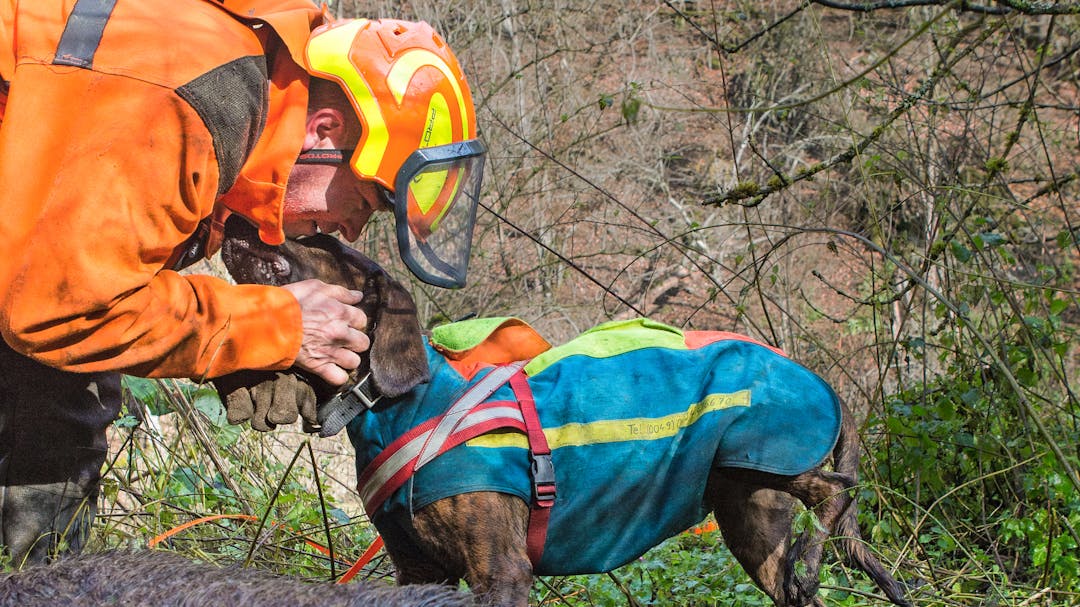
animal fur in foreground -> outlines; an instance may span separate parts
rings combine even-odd
[[[211,564],[195,562],[175,553],[147,550],[138,552],[115,551],[70,557],[49,565],[34,566],[18,572],[0,574],[0,607],[54,607],[64,605],[87,607],[122,605],[128,607],[204,607],[208,605],[235,607],[453,607],[473,604],[469,595],[441,585],[397,586],[374,582],[359,582],[341,585],[303,581],[249,568],[231,567],[221,568]]]

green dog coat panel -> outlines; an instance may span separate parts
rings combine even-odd
[[[552,456],[558,486],[543,555],[534,572],[545,576],[609,571],[637,557],[656,544],[702,520],[708,513],[702,498],[712,466],[731,466],[787,475],[799,474],[819,464],[830,452],[838,436],[841,416],[837,397],[823,380],[772,348],[726,333],[686,332],[643,320],[602,325],[537,357],[525,368]],[[449,449],[416,472],[402,487],[370,513],[377,524],[383,516],[408,518],[411,512],[444,497],[476,491],[497,491],[532,500],[526,437],[518,430],[501,428]],[[348,431],[356,450],[359,473],[387,446],[424,422],[440,417],[474,379],[467,382],[434,348],[427,346],[432,382],[354,419]],[[489,397],[484,407],[515,402],[511,388],[504,384]]]

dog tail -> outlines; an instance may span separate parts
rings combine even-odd
[[[868,548],[861,535],[857,520],[857,499],[852,498],[839,520],[835,534],[840,544],[840,548],[851,564],[868,574],[894,604],[908,607],[910,603],[905,596],[905,586],[894,578]],[[859,434],[850,413],[845,409],[839,438],[833,454],[834,462],[834,471],[849,478],[853,486],[857,484],[860,455]]]

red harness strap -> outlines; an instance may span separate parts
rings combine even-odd
[[[518,372],[509,379],[520,408],[524,423],[528,440],[532,476],[533,502],[530,506],[530,511],[527,535],[527,554],[534,567],[538,565],[542,556],[546,539],[551,510],[556,500],[556,483],[550,448],[539,420],[531,389],[523,372]]]
[[[513,428],[524,431],[528,440],[532,482],[532,499],[527,534],[527,554],[534,567],[540,562],[546,539],[550,510],[556,501],[556,484],[550,448],[540,423],[534,399],[521,363],[497,368],[458,399],[444,415],[430,419],[394,440],[361,473],[357,487],[368,513],[374,512],[421,467],[439,455],[470,439],[498,428]],[[517,402],[484,401],[508,380]]]

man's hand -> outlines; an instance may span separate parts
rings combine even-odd
[[[285,285],[281,287],[290,291],[300,303],[302,316],[303,336],[300,350],[294,362],[295,366],[319,377],[334,386],[343,385],[348,379],[349,371],[356,369],[361,361],[359,353],[366,351],[371,344],[365,332],[367,328],[367,317],[356,305],[362,298],[362,292],[312,279]]]
[[[299,415],[302,419],[304,432],[317,432],[319,428],[317,416],[317,397],[311,385],[296,373],[290,371],[240,371],[211,380],[215,386],[226,409],[228,423],[235,425],[249,421],[252,429],[263,432],[273,430],[277,425],[294,423]]]

